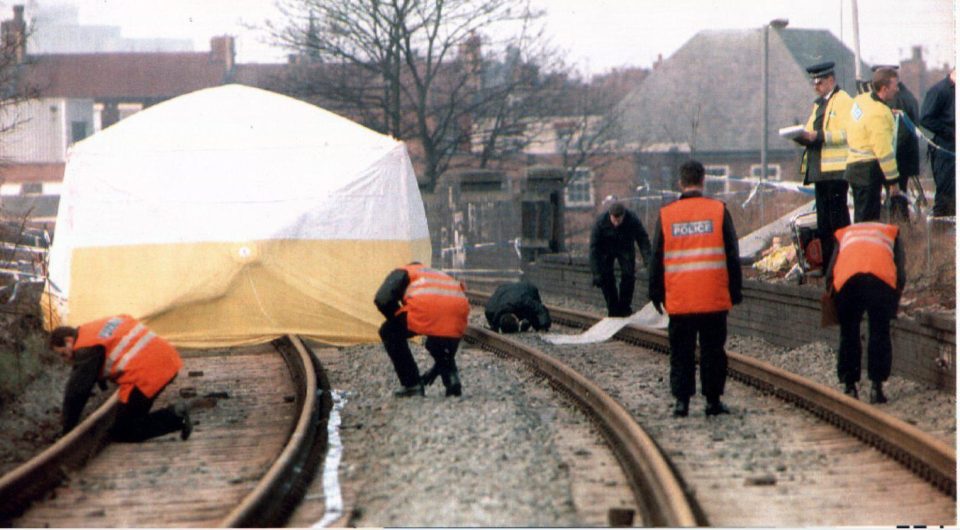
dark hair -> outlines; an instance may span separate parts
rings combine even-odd
[[[65,346],[65,339],[68,337],[77,338],[78,332],[76,328],[65,326],[61,326],[54,329],[51,333],[49,339],[49,347],[52,348]]]
[[[609,214],[615,217],[619,218],[624,216],[626,209],[622,202],[614,202],[609,209]]]
[[[705,168],[699,161],[693,160],[689,160],[680,167],[680,183],[681,187],[686,187],[693,186],[702,187],[704,182]]]
[[[520,326],[519,320],[515,314],[511,313],[506,313],[501,316],[499,323],[500,331],[504,333],[514,333],[518,331]]]
[[[898,73],[893,68],[878,68],[873,74],[871,85],[873,92],[875,93],[888,84],[891,80],[899,78]]]

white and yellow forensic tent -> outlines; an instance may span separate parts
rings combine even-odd
[[[45,306],[48,323],[74,325],[122,312],[133,315],[178,346],[215,347],[259,343],[284,334],[303,335],[331,345],[378,341],[377,330],[383,319],[372,303],[378,286],[392,269],[415,260],[429,264],[431,252],[424,208],[408,153],[402,143],[310,104],[274,93],[237,84],[196,91],[148,108],[76,144],[68,155],[54,240],[50,253],[50,275]]]

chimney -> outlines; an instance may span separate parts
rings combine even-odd
[[[662,65],[663,61],[662,53],[658,53],[657,59],[653,66],[654,70],[658,68]]]
[[[24,5],[16,5],[13,7],[14,17],[12,20],[7,20],[0,23],[0,36],[4,48],[3,53],[14,58],[18,65],[24,61],[26,49],[26,26],[24,18]]]
[[[913,46],[912,49],[912,59],[914,60],[918,60],[922,59],[922,46]]]
[[[233,36],[225,35],[211,38],[211,49],[209,58],[210,62],[223,64],[226,72],[231,72],[235,64],[235,42]]]

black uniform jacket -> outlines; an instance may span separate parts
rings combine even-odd
[[[724,206],[724,214],[722,230],[726,257],[726,265],[728,276],[729,289],[732,303],[736,305],[742,301],[742,271],[740,267],[738,237],[729,212]],[[665,301],[664,258],[664,240],[659,215],[653,239],[654,254],[649,271],[649,280],[648,297],[653,302],[663,305]],[[682,194],[679,200],[702,196],[701,191],[690,191]]]
[[[899,172],[902,178],[918,175],[920,170],[919,159],[919,146],[918,139],[908,129],[904,124],[899,124],[897,131],[897,139],[896,158]],[[917,100],[904,84],[900,82],[900,90],[891,108],[902,110],[913,124],[919,125],[919,106]]]
[[[938,146],[955,153],[955,86],[948,77],[940,81],[930,88],[924,98],[921,113],[920,124],[934,134],[933,140]]]
[[[500,318],[507,313],[513,313],[521,320],[527,320],[535,330],[549,330],[551,323],[551,319],[547,309],[543,304],[538,289],[531,283],[527,281],[522,281],[514,283],[499,285],[485,306],[485,317],[491,329],[499,331]]]
[[[92,346],[75,350],[73,367],[65,388],[62,410],[63,434],[67,433],[78,424],[84,408],[91,394],[94,384],[98,383],[101,390],[106,390],[107,386],[105,380],[100,379],[99,375],[105,360],[106,350],[103,346]]]
[[[401,306],[402,301],[407,288],[410,282],[410,278],[408,272],[402,268],[398,268],[389,273],[377,292],[375,296],[374,302],[379,311],[388,319],[393,318]]]
[[[632,262],[636,257],[634,244],[638,245],[645,265],[649,268],[651,256],[651,247],[649,237],[640,220],[632,211],[626,209],[623,221],[615,228],[609,218],[609,213],[605,212],[598,217],[593,227],[590,238],[589,255],[591,271],[594,276],[601,274],[600,265],[607,256],[623,256]]]

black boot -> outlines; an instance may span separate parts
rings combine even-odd
[[[882,387],[882,382],[878,381],[874,381],[871,386],[870,399],[870,404],[882,404],[887,402],[887,399],[883,392]]]
[[[717,398],[708,398],[708,402],[705,411],[705,416],[710,416],[730,413],[729,409],[721,401],[718,396]]]
[[[411,386],[406,386],[402,387],[394,392],[394,397],[399,397],[424,396],[424,389],[423,385],[419,383]]]
[[[179,400],[174,407],[175,414],[181,419],[182,423],[180,434],[181,439],[185,441],[192,435],[193,423],[189,414],[189,408],[186,402]]]
[[[689,410],[689,399],[677,399],[674,405],[673,410],[673,417],[684,417],[688,416]]]
[[[845,386],[844,393],[854,399],[858,399],[858,392],[855,383],[847,383]]]
[[[455,365],[451,369],[441,374],[441,378],[446,389],[445,396],[462,396],[462,389],[458,371]]]

